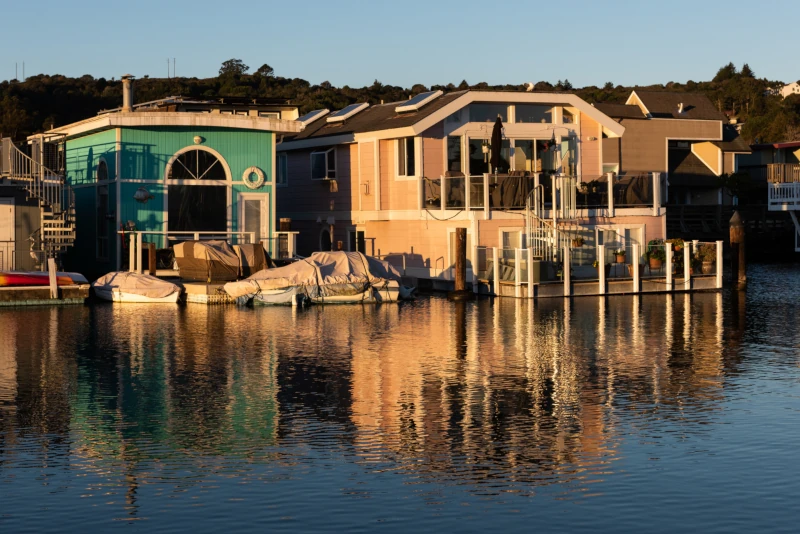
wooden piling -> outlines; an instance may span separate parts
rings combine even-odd
[[[149,274],[155,276],[157,271],[156,252],[156,248],[155,243],[147,243],[148,253],[148,270]]]
[[[466,290],[466,274],[467,232],[467,228],[457,228],[455,232],[455,282],[454,291],[449,293],[448,296],[451,300],[465,300],[473,297],[473,292]]]
[[[745,231],[744,224],[737,209],[730,220],[730,235],[731,257],[732,284],[738,290],[743,290],[746,286],[746,269],[745,246]]]

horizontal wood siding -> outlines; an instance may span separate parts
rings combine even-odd
[[[719,140],[721,134],[720,121],[684,120],[679,119],[669,120],[664,119],[642,120],[627,119],[621,122],[626,130],[621,139],[621,171],[667,171],[667,138],[693,140]]]
[[[580,114],[580,131],[579,154],[580,173],[584,182],[588,182],[597,178],[602,174],[601,148],[602,132],[599,123],[585,114]],[[595,140],[588,140],[591,136]]]
[[[380,188],[380,210],[390,209],[391,188],[390,181],[393,177],[395,172],[394,165],[394,140],[379,140]]]
[[[423,150],[424,154],[423,161],[423,175],[429,178],[438,178],[445,172],[445,145],[443,139],[443,121],[426,130],[422,135],[423,139]]]
[[[375,201],[376,187],[374,175],[374,142],[366,142],[360,144],[360,173],[361,189],[359,193],[361,200],[361,209],[366,210],[371,210],[375,209]]]

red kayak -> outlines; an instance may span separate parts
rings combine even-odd
[[[5,272],[0,272],[0,287],[38,286],[49,286],[50,282],[48,273]],[[57,285],[74,285],[75,283],[71,277],[63,275],[56,275]]]

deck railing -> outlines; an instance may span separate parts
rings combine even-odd
[[[771,210],[776,210],[780,211],[787,210],[795,210],[800,209],[800,182],[790,182],[786,183],[780,182],[773,182],[768,184],[768,205]]]
[[[800,164],[782,164],[770,164],[766,165],[766,178],[768,182],[775,183],[796,183],[800,182]]]

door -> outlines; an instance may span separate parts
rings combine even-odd
[[[269,205],[269,195],[265,193],[240,193],[238,198],[239,204],[239,232],[253,232],[253,242],[260,242],[269,239],[269,216],[270,212]],[[250,236],[240,238],[242,242],[247,242]]]
[[[13,198],[0,198],[0,271],[7,270],[12,270],[14,266],[15,242],[15,208]]]

